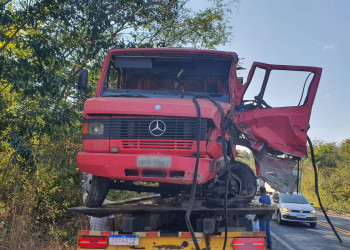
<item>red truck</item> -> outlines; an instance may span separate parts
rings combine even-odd
[[[218,201],[226,199],[226,205],[248,204],[257,192],[256,176],[248,166],[236,160],[236,146],[241,145],[250,149],[254,155],[256,166],[256,173],[278,190],[282,192],[293,191],[297,183],[293,170],[298,160],[307,155],[306,141],[312,107],[320,79],[322,68],[312,67],[276,65],[254,62],[244,84],[238,73],[242,68],[238,65],[239,59],[236,53],[208,50],[165,48],[152,49],[118,49],[109,51],[104,61],[101,73],[94,97],[86,101],[83,113],[83,152],[78,154],[78,164],[81,171],[93,175],[89,192],[85,201],[86,207],[100,207],[110,189],[157,192],[166,197],[192,193],[210,204],[225,205]],[[82,90],[87,87],[87,70],[80,72],[78,88]],[[192,191],[194,186],[199,187]]]

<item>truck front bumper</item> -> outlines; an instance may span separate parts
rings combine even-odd
[[[80,170],[84,172],[99,176],[107,177],[112,179],[138,181],[157,182],[190,185],[192,182],[196,161],[196,157],[190,157],[172,156],[160,154],[149,154],[145,155],[127,154],[99,153],[91,153],[83,152],[78,154],[77,160]],[[201,184],[205,183],[214,178],[216,169],[218,164],[215,160],[214,160],[207,157],[199,159],[197,184]]]

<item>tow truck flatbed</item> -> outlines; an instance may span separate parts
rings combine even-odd
[[[68,211],[75,212],[96,217],[102,217],[117,214],[161,214],[166,213],[177,214],[186,213],[188,205],[188,200],[168,198],[164,199],[157,195],[154,196],[151,196],[136,198],[105,204],[101,207],[95,208],[84,207],[84,206],[68,208]],[[266,216],[271,216],[275,211],[272,207],[250,206],[246,206],[244,207],[228,207],[227,210],[229,214],[244,215],[250,214]],[[204,206],[201,201],[196,201],[192,212],[193,214],[204,213],[223,214],[225,210],[221,207]]]
[[[158,195],[129,199],[105,204],[101,207],[91,208],[81,206],[67,209],[70,211],[96,217],[101,217],[119,214],[122,219],[119,229],[115,229],[115,231],[100,231],[78,230],[78,249],[83,249],[87,248],[94,249],[95,242],[99,242],[102,247],[108,249],[196,249],[190,233],[187,229],[184,218],[188,205],[188,197],[168,198],[163,198]],[[271,216],[275,210],[271,207],[251,206],[243,207],[228,207],[227,210],[230,223],[228,228],[226,249],[237,249],[243,246],[258,249],[266,249],[266,237],[265,232],[252,231],[251,223],[251,219],[246,219],[247,215],[252,218],[256,215],[261,218]],[[218,218],[224,218],[224,209],[221,207],[213,207],[207,206],[201,201],[196,201],[193,208],[191,217],[195,220],[196,229],[195,236],[200,249],[222,249],[225,241],[225,230],[222,224],[216,227]]]

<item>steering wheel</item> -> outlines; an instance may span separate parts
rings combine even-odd
[[[187,91],[195,92],[199,92],[204,91],[204,87],[203,89],[201,82],[201,79],[199,78],[193,77],[195,78],[189,78],[185,80],[181,86],[182,87]]]

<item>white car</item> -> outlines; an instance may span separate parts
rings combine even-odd
[[[277,215],[277,220],[278,224],[283,224],[284,221],[292,221],[309,223],[312,228],[316,227],[317,216],[315,208],[310,205],[314,204],[309,202],[305,197],[305,196],[299,193],[288,194],[280,193],[275,193],[273,196],[273,205],[276,209]]]

